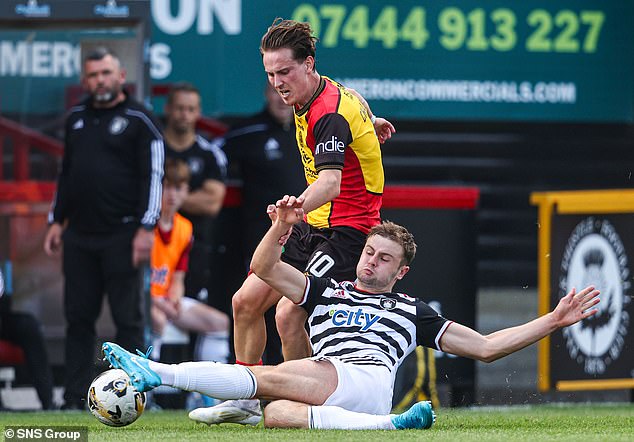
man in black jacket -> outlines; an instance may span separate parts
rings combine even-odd
[[[58,255],[64,242],[63,269],[65,278],[64,309],[67,325],[65,358],[66,370],[64,408],[71,409],[81,408],[91,379],[95,359],[95,324],[101,309],[103,294],[107,294],[118,337],[127,349],[143,348],[143,318],[140,305],[139,266],[149,258],[153,240],[153,228],[159,217],[164,151],[162,136],[152,116],[124,90],[125,72],[115,54],[102,46],[90,53],[83,62],[82,84],[89,96],[85,101],[71,109],[65,124],[65,151],[55,199],[49,217],[50,226],[44,241],[45,252],[50,256]]]
[[[190,255],[189,268],[185,283],[187,297],[199,298],[202,290],[207,291],[212,285],[210,281],[210,261],[214,240],[214,221],[222,207],[226,189],[225,184],[227,159],[223,151],[216,145],[208,141],[196,132],[196,124],[201,115],[201,97],[196,87],[188,83],[179,83],[170,88],[164,109],[165,117],[164,137],[166,157],[180,159],[187,163],[190,170],[189,193],[179,212],[192,222],[195,240]],[[210,298],[216,297],[217,293],[209,293]]]

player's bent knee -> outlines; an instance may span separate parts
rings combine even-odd
[[[277,400],[268,404],[264,409],[264,417],[263,421],[265,428],[307,428],[307,412],[302,410],[295,402],[284,400]]]
[[[260,293],[240,288],[234,295],[232,299],[232,306],[234,317],[238,317],[242,316],[249,317],[255,315],[263,315],[270,306],[275,304],[275,300],[268,299],[272,297],[271,291],[264,293]]]
[[[276,403],[279,402],[284,402],[282,401],[275,401],[268,404],[263,410],[263,423],[265,428],[284,428],[281,425],[281,420],[279,415],[281,411]]]
[[[303,330],[307,316],[305,310],[290,301],[283,299],[277,305],[275,318],[276,320],[276,325],[280,336],[294,336],[299,331]]]

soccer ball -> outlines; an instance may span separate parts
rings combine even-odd
[[[102,373],[95,378],[90,385],[87,398],[90,411],[101,423],[109,426],[120,427],[128,425],[134,422],[144,411],[146,402],[145,393],[139,392],[130,384],[130,380],[127,374],[121,369],[111,369]]]

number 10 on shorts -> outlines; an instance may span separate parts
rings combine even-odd
[[[321,251],[317,251],[310,261],[307,266],[306,271],[313,275],[317,277],[321,277],[325,274],[334,266],[335,262],[333,258],[325,254]]]

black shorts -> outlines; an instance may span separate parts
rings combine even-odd
[[[302,271],[320,277],[329,277],[339,281],[354,281],[356,277],[356,267],[366,239],[366,234],[351,227],[338,227],[323,229],[317,229],[303,221],[293,226],[293,231],[284,248],[282,256],[283,261]]]

